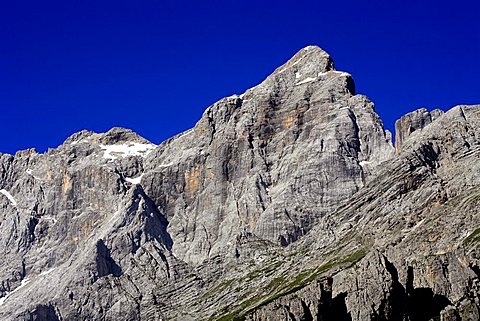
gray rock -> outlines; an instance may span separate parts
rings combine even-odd
[[[233,241],[240,233],[247,232],[280,245],[288,245],[307,233],[315,223],[327,215],[360,189],[378,164],[392,155],[393,149],[371,102],[363,95],[354,95],[354,85],[350,74],[335,71],[330,56],[318,47],[307,47],[278,69],[262,83],[242,95],[225,98],[207,109],[198,123],[193,129],[162,144],[146,161],[145,191],[167,215],[169,222],[168,230],[174,241],[173,250],[176,256],[189,263],[199,264],[209,257],[234,254]]]
[[[480,196],[480,106],[458,106],[445,113],[418,111],[397,121],[397,155],[369,98],[355,94],[353,78],[347,73],[335,71],[330,55],[316,46],[304,48],[257,86],[240,95],[229,96],[208,107],[195,127],[156,146],[128,129],[116,128],[102,134],[84,130],[68,138],[63,145],[42,154],[30,149],[13,155],[0,154],[0,249],[4,259],[0,265],[0,320],[7,320],[310,320],[477,320],[480,314],[479,208]]]
[[[435,109],[430,112],[428,112],[426,108],[421,108],[403,116],[395,122],[396,136],[395,146],[397,154],[401,151],[403,143],[414,131],[423,129],[426,126],[441,116],[444,112],[439,109]]]

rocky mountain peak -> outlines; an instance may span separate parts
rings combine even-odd
[[[331,57],[317,46],[305,47],[260,84],[240,96],[227,97],[208,107],[195,127],[156,146],[128,129],[114,128],[103,134],[85,130],[70,136],[63,145],[40,155],[31,149],[13,155],[0,155],[0,250],[3,259],[0,265],[0,320],[14,321],[89,320],[253,320],[480,320],[480,263],[479,259],[480,229],[480,161],[480,106],[458,106],[446,113],[421,109],[405,116],[397,124],[400,153],[395,154],[390,138],[367,96],[355,94],[352,76],[334,69]]]
[[[300,51],[259,85],[254,87],[241,96],[227,97],[209,107],[193,130],[178,136],[159,146],[154,156],[146,159],[144,181],[146,192],[169,217],[169,231],[173,236],[173,250],[176,256],[192,264],[200,264],[210,257],[235,253],[235,236],[245,233],[286,247],[304,236],[314,224],[325,219],[332,210],[358,190],[371,176],[377,165],[391,156],[393,148],[372,103],[367,97],[354,94],[353,81],[348,73],[334,71],[331,57],[319,47],[310,46]],[[163,180],[164,186],[155,183],[158,176],[169,177],[173,180]]]
[[[355,95],[355,86],[352,77],[348,72],[335,71],[333,60],[327,52],[317,46],[307,46],[299,51],[283,65],[277,68],[262,82],[258,85],[248,90],[242,95],[234,97],[246,100],[253,94],[257,96],[264,96],[273,100],[280,100],[287,96],[293,91],[303,91],[307,96],[311,88],[320,86],[331,87],[335,87],[342,96],[345,92],[351,95]]]
[[[284,64],[275,70],[273,74],[281,74],[289,70],[296,72],[302,72],[307,75],[313,76],[319,73],[324,73],[330,71],[335,70],[333,60],[327,52],[317,46],[308,46],[298,51],[292,58],[291,58]]]
[[[65,141],[65,144],[77,143],[82,141],[92,143],[110,145],[114,144],[131,143],[138,143],[151,144],[150,142],[136,133],[130,129],[119,127],[113,127],[108,131],[104,133],[98,133],[91,131],[87,130],[83,130],[72,135]]]

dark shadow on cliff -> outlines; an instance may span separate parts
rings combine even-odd
[[[110,274],[114,276],[118,277],[122,274],[122,270],[120,266],[115,262],[111,256],[110,250],[106,246],[103,240],[101,239],[97,241],[96,247],[97,253],[95,260],[96,262],[96,266],[98,277],[102,277]]]
[[[435,294],[431,288],[414,288],[413,284],[414,278],[413,267],[408,267],[407,274],[407,282],[406,286],[407,300],[407,308],[406,315],[408,315],[408,320],[413,321],[427,321],[433,319],[439,319],[441,311],[452,303],[444,295]]]
[[[350,313],[348,312],[345,300],[347,296],[347,293],[339,293],[336,297],[332,297],[332,285],[333,281],[330,277],[326,282],[320,285],[321,291],[320,295],[321,301],[318,307],[318,321],[351,321],[352,319]]]

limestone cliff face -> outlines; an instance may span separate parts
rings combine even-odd
[[[478,249],[480,218],[478,211],[480,200],[479,154],[480,150],[480,105],[474,106],[457,106],[405,141],[401,154],[383,165],[374,179],[349,200],[348,205],[336,210],[337,225],[333,230],[337,240],[326,248],[335,250],[333,255],[327,251],[314,263],[295,275],[307,274],[301,280],[302,289],[293,293],[280,286],[276,288],[277,296],[269,297],[256,309],[244,314],[251,320],[295,320],[312,318],[319,320],[473,320],[479,319],[480,277]],[[305,251],[316,251],[318,247],[313,233],[304,240]],[[294,278],[283,272],[282,277],[290,281]],[[321,233],[316,227],[312,232]],[[238,310],[239,315],[246,311]]]
[[[371,102],[365,96],[355,95],[352,77],[347,73],[335,71],[331,57],[318,47],[306,47],[259,85],[238,96],[227,97],[207,109],[198,123],[192,130],[162,144],[146,161],[146,172],[141,184],[169,219],[168,230],[174,241],[173,249],[176,256],[188,262],[197,264],[209,257],[221,254],[231,255],[235,253],[234,238],[243,233],[250,233],[279,245],[288,245],[307,233],[316,222],[327,219],[330,213],[361,188],[376,166],[393,154],[393,149]]]
[[[421,108],[403,116],[395,122],[396,136],[395,145],[396,151],[398,154],[401,150],[404,142],[414,131],[423,129],[426,126],[435,120],[439,117],[444,113],[442,110],[436,109],[430,112],[425,108]]]
[[[195,127],[156,146],[127,129],[116,128],[102,134],[85,131],[72,135],[62,145],[41,155],[32,149],[12,155],[0,155],[0,249],[4,258],[0,265],[0,320],[240,320],[477,320],[480,316],[478,243],[480,223],[478,212],[480,197],[480,106],[458,106],[447,112],[418,110],[397,121],[397,154],[369,98],[355,94],[354,81],[348,73],[336,71],[330,56],[317,46],[306,47],[255,87],[209,106]]]

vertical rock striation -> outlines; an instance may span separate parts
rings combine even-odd
[[[321,220],[361,188],[377,165],[392,155],[393,148],[379,118],[367,96],[355,95],[352,77],[348,73],[336,71],[329,55],[320,48],[311,46],[303,49],[260,84],[239,96],[228,97],[209,107],[193,129],[162,144],[147,160],[144,180],[146,192],[168,216],[170,233],[174,242],[173,249],[176,256],[188,262],[197,264],[214,255],[232,255],[235,251],[233,240],[242,233],[250,233],[277,244],[288,245],[307,233],[315,223]]]

